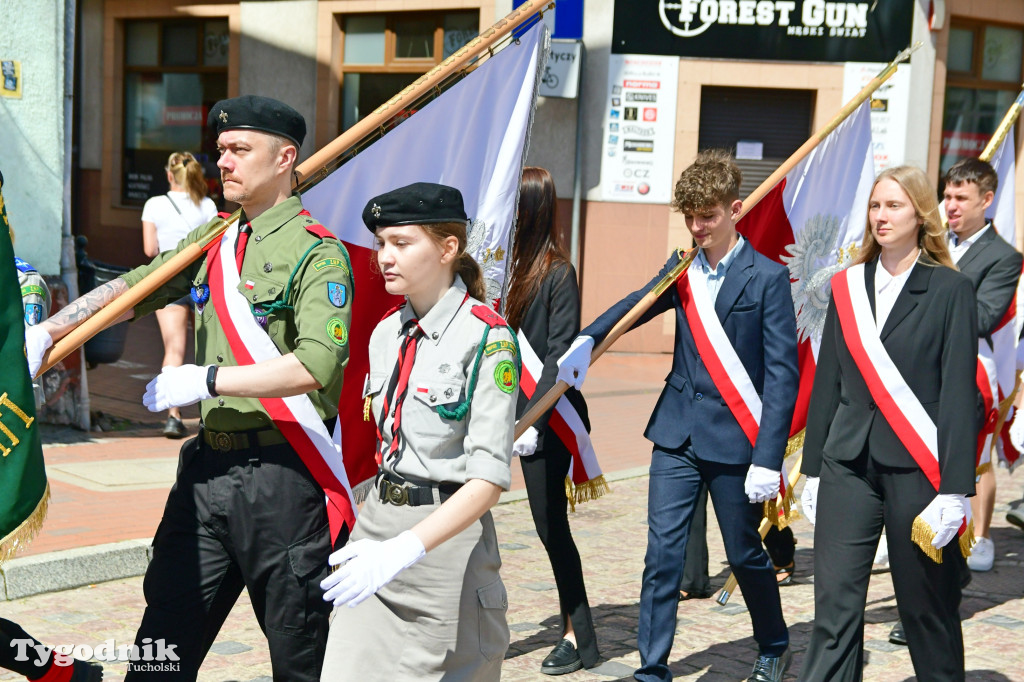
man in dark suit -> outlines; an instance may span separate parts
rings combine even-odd
[[[960,271],[969,277],[974,285],[977,301],[979,344],[992,347],[992,334],[998,329],[1013,301],[1021,271],[1024,257],[1001,237],[992,223],[985,218],[986,210],[991,206],[998,183],[998,176],[990,164],[975,158],[968,158],[955,163],[945,174],[944,204],[950,230],[950,253]],[[989,535],[996,491],[995,472],[989,467],[978,476],[977,493],[971,502],[977,541],[967,562],[973,571],[989,571],[994,563],[994,547]]]
[[[687,274],[663,292],[638,325],[674,308],[676,325],[673,367],[644,435],[654,443],[649,485],[648,542],[641,595],[638,643],[642,664],[633,677],[643,681],[671,680],[668,662],[675,632],[678,593],[689,529],[701,481],[706,482],[718,516],[727,555],[748,606],[760,652],[749,680],[756,682],[780,682],[790,661],[788,632],[783,617],[774,570],[758,533],[763,501],[777,496],[781,467],[798,388],[797,337],[788,270],[757,253],[734,229],[743,204],[739,199],[740,171],[727,152],[703,151],[676,183],[673,207],[682,213],[699,250]],[[559,362],[559,378],[579,388],[582,384],[595,341],[600,341],[627,312],[680,262],[677,251],[654,279],[610,308],[585,330]],[[760,416],[759,427],[751,428],[750,415],[736,408],[734,392],[722,391],[723,377],[717,361],[727,357],[732,352],[730,379],[757,396],[747,402]],[[696,299],[708,300],[707,316],[691,317]],[[703,331],[713,338],[718,338],[710,347],[704,340]]]

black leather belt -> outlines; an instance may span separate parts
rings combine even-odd
[[[262,447],[283,444],[287,442],[286,438],[275,428],[262,429],[236,432],[215,432],[203,429],[203,440],[210,448],[218,452],[226,453],[236,451],[250,450],[258,446]]]
[[[434,489],[438,489],[438,501],[442,503],[452,496],[463,484],[444,482],[434,486],[415,486],[404,483],[396,483],[391,480],[392,475],[384,474],[379,477],[377,484],[377,490],[380,501],[384,504],[418,506],[435,504]]]

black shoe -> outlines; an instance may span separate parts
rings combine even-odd
[[[1016,526],[1022,530],[1024,530],[1024,503],[1016,508],[1013,509],[1006,513],[1006,518],[1008,522]]]
[[[782,682],[785,674],[791,662],[792,654],[788,647],[779,657],[771,657],[764,655],[759,655],[756,661],[752,672],[747,681],[748,682]]]
[[[75,660],[73,666],[70,682],[101,682],[103,675],[103,670],[102,666],[96,663],[79,660]]]
[[[187,435],[187,430],[181,420],[174,417],[169,417],[163,430],[163,435],[168,438],[173,439],[181,439]]]
[[[902,622],[902,620],[898,620],[891,630],[888,638],[891,643],[899,645],[906,646],[907,642],[906,636]]]
[[[547,675],[560,675],[576,671],[583,667],[583,663],[574,645],[568,639],[562,639],[548,655],[542,663],[541,672]]]

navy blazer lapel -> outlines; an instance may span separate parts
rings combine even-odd
[[[745,287],[753,275],[754,251],[751,244],[746,243],[740,253],[736,254],[735,259],[728,269],[715,303],[715,310],[721,322],[724,322],[735,303],[742,293]]]
[[[997,236],[994,225],[990,225],[988,230],[978,238],[976,242],[970,246],[957,264],[958,269],[963,270],[963,268],[980,255],[992,242],[993,238]]]
[[[926,264],[919,259],[898,296],[880,334],[880,338],[883,342],[888,336],[917,305],[918,296],[927,290],[933,267],[941,267]],[[874,287],[872,282],[872,292]]]

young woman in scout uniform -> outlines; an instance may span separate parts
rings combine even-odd
[[[971,281],[952,264],[933,188],[921,170],[905,166],[884,170],[875,181],[869,202],[868,223],[857,263],[834,277],[808,414],[803,469],[808,478],[803,497],[805,510],[815,526],[815,623],[800,679],[858,681],[863,677],[864,608],[873,555],[884,526],[897,602],[917,677],[929,680],[964,680],[964,651],[959,615],[964,550],[969,549],[971,536],[968,497],[974,493],[978,394],[976,384],[977,314]]]
[[[506,591],[498,573],[500,560],[490,508],[509,485],[519,362],[514,336],[502,319],[485,303],[481,270],[465,250],[467,218],[459,191],[442,185],[418,183],[373,198],[364,209],[363,219],[378,241],[377,261],[389,293],[404,295],[408,302],[388,314],[372,333],[369,351],[370,370],[364,392],[378,430],[378,475],[376,488],[366,502],[349,544],[330,557],[337,570],[322,582],[326,600],[335,604],[322,680],[497,680],[509,639]]]
[[[569,347],[580,330],[580,300],[576,273],[559,239],[555,213],[555,187],[550,173],[543,168],[527,167],[523,172],[513,250],[512,275],[506,310],[510,326],[523,335],[543,364],[533,397],[519,396],[517,418],[521,416],[555,384],[557,373],[557,360]],[[541,672],[556,675],[596,665],[599,655],[578,551],[572,537],[567,515],[566,480],[573,456],[549,424],[550,410],[516,441],[513,451],[519,456],[536,530],[548,554],[558,590],[563,638],[542,664]],[[567,392],[568,399],[589,430],[589,421],[582,393],[571,387]]]

